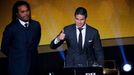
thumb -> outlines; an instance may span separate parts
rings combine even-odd
[[[61,33],[64,33],[64,29],[63,29]]]

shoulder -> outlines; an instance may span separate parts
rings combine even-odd
[[[40,27],[40,23],[38,21],[34,20],[30,20],[30,23],[33,25],[31,26]]]
[[[71,29],[75,27],[75,24],[71,24],[64,27],[65,31],[67,29]]]
[[[6,24],[5,30],[10,30],[15,28],[13,27],[15,27],[17,22],[15,21],[10,22],[7,26]]]
[[[16,24],[15,22],[11,22],[7,25],[6,26],[3,32],[6,33],[11,33],[15,30]]]
[[[86,25],[87,29],[88,30],[93,33],[98,33],[98,30],[95,28],[89,25]]]
[[[34,20],[30,20],[30,23],[36,24],[40,24],[38,21]]]
[[[91,30],[95,31],[99,31],[97,29],[87,24],[86,23],[86,27]]]

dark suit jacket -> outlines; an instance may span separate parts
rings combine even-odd
[[[19,21],[20,20],[15,20],[17,21],[13,21],[8,25],[7,25],[3,34],[2,44],[1,45],[1,49],[4,54],[8,56],[8,66],[9,74],[12,75],[28,75],[29,71],[30,71],[30,67],[34,67],[32,66],[38,64],[36,63],[38,56],[37,48],[39,43],[41,34],[41,30],[39,22],[31,20],[30,19],[29,25],[30,26],[26,28],[21,25]]]
[[[99,34],[97,30],[94,28],[88,25],[86,25],[86,30],[85,41],[84,48],[83,50],[79,50],[78,43],[77,45],[76,30],[76,26],[77,25],[74,24],[64,27],[65,39],[68,48],[66,57],[65,62],[65,67],[90,67],[96,64],[98,65],[102,65],[103,67],[103,61],[104,59],[102,47]],[[54,49],[55,49],[61,45],[64,41],[60,41],[58,44],[54,44],[54,39],[51,43],[50,47]]]

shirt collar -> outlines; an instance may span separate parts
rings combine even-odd
[[[29,26],[29,22],[27,22],[21,21],[23,20],[18,19],[21,24],[25,27],[25,24],[27,23]]]
[[[85,25],[81,28],[85,29],[86,28],[86,24],[83,24]],[[80,27],[76,26],[77,29]]]

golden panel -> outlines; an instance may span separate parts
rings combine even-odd
[[[44,45],[49,44],[54,37],[62,30],[64,26],[74,23],[74,13],[76,8],[80,6],[84,7],[87,9],[88,13],[87,23],[92,26],[98,29],[101,36],[101,39],[105,39],[123,37],[130,37],[134,36],[134,14],[134,0],[26,0],[30,3],[32,10],[32,18],[40,22],[42,30],[42,34],[41,38],[40,45]],[[10,22],[11,18],[12,9],[13,3],[17,0],[2,0],[0,4],[0,8],[1,12],[0,17],[0,43],[2,38],[2,33],[6,25]]]

